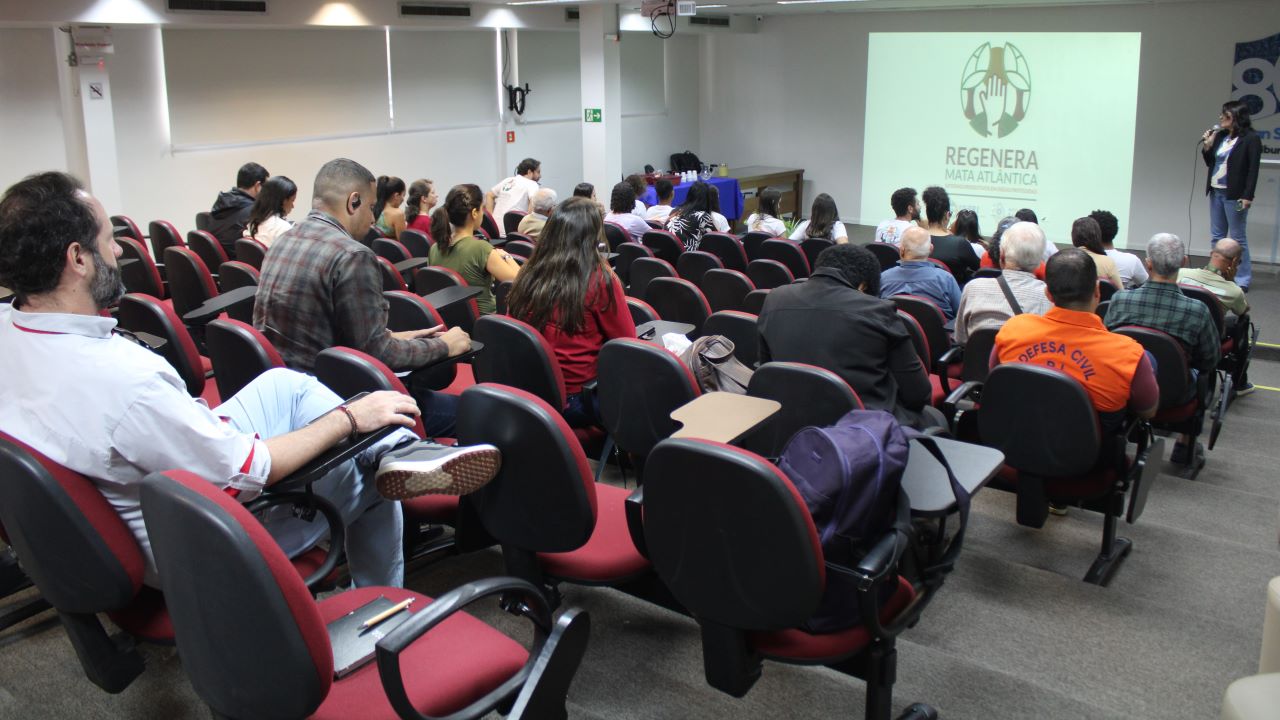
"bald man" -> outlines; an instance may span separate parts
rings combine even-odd
[[[953,275],[945,268],[929,260],[933,248],[932,239],[928,231],[917,226],[906,228],[900,239],[900,250],[901,260],[898,266],[885,271],[881,277],[881,298],[888,298],[894,295],[913,295],[927,298],[935,303],[946,317],[948,327],[953,324],[961,299],[961,291]]]
[[[1190,284],[1210,290],[1222,301],[1225,307],[1237,316],[1243,315],[1248,312],[1249,306],[1242,288],[1234,282],[1243,254],[1243,247],[1232,238],[1223,238],[1216,243],[1211,253],[1209,264],[1203,268],[1196,269],[1184,268],[1179,271],[1177,279],[1179,284]]]

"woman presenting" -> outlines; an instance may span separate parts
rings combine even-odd
[[[1209,169],[1206,190],[1209,200],[1211,239],[1214,244],[1224,237],[1230,237],[1241,244],[1243,252],[1235,280],[1246,292],[1251,282],[1250,255],[1246,237],[1247,212],[1254,198],[1261,155],[1261,139],[1253,130],[1248,106],[1242,101],[1229,101],[1223,105],[1219,126],[1206,132],[1202,139],[1202,155]]]

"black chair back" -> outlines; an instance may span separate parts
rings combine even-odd
[[[487,239],[492,240],[501,237],[502,234],[496,221],[488,210],[485,210],[481,219],[481,225],[480,229],[487,235]]]
[[[900,308],[895,311],[910,337],[914,348],[922,364],[926,369],[930,367],[931,352],[927,336],[914,316]]]
[[[747,294],[755,290],[755,286],[745,274],[736,270],[722,269],[710,269],[702,277],[701,287],[713,312],[728,310],[742,310]]]
[[[833,247],[836,243],[830,239],[822,238],[807,238],[800,242],[800,246],[805,256],[811,271],[816,265],[817,259],[821,252],[829,247]]]
[[[701,291],[691,282],[682,278],[666,277],[658,277],[649,282],[645,291],[645,299],[658,313],[662,320],[691,324],[695,328],[687,334],[691,339],[701,336],[703,324],[711,314],[711,309]]]
[[[467,283],[461,275],[450,269],[438,266],[417,268],[414,274],[414,292],[424,296],[449,287],[466,287]],[[459,327],[470,334],[473,330],[475,321],[480,315],[477,301],[473,298],[465,302],[456,302],[439,309],[439,313],[449,327]]]
[[[998,328],[984,328],[970,332],[964,347],[962,374],[962,381],[985,381],[990,369],[990,356],[993,349]]]
[[[167,298],[166,288],[155,262],[142,243],[130,237],[122,236],[115,239],[122,249],[121,260],[134,260],[121,268],[121,277],[128,292],[148,295],[158,298]]]
[[[382,256],[377,256],[376,259],[381,274],[383,287],[382,288],[384,292],[393,291],[407,290],[408,286],[405,282],[402,274],[389,259]]]
[[[185,247],[171,246],[164,250],[164,257],[174,309],[180,318],[219,294],[218,289],[208,269],[200,258],[192,251]]]
[[[267,247],[259,241],[249,238],[241,238],[236,240],[235,245],[235,249],[236,259],[260,270],[262,268],[267,252]]]
[[[558,411],[563,410],[567,402],[564,379],[553,349],[536,329],[526,323],[507,316],[489,315],[476,320],[473,338],[485,344],[486,351],[478,355],[472,363],[475,380],[480,383],[495,383],[521,389],[538,397]]]
[[[771,289],[783,286],[794,282],[795,278],[787,266],[778,261],[770,259],[757,259],[751,261],[748,266],[747,274],[757,289]]]
[[[1156,378],[1159,389],[1159,410],[1186,404],[1186,399],[1190,394],[1190,374],[1187,353],[1177,340],[1164,332],[1146,327],[1132,326],[1123,326],[1112,331],[1132,338],[1141,344],[1144,350],[1151,354],[1155,360]]]
[[[804,252],[797,242],[785,239],[770,239],[761,244],[762,259],[775,260],[785,265],[794,278],[807,278],[810,273],[810,266]]]
[[[506,233],[516,232],[520,223],[527,214],[527,212],[519,210],[508,210],[503,217],[503,225]]]
[[[195,226],[196,230],[204,231],[208,231],[212,224],[212,215],[210,211],[196,212],[195,219]]]
[[[602,348],[598,360],[598,397],[602,422],[619,447],[642,457],[646,456],[657,442],[671,435],[680,425],[669,417],[671,412],[699,396],[700,390],[691,372],[676,356],[659,345],[630,338],[609,340]]]
[[[649,304],[638,298],[628,296],[626,299],[629,311],[635,325],[639,326],[644,323],[661,320],[657,313]]]
[[[1214,293],[1202,287],[1184,284],[1180,284],[1179,288],[1185,296],[1201,301],[1208,308],[1221,340],[1226,340],[1225,328],[1226,310],[1222,302]]]
[[[210,271],[218,269],[221,265],[229,260],[224,249],[219,241],[209,232],[202,230],[193,230],[187,233],[187,246],[198,255]]]
[[[742,241],[730,234],[717,232],[709,232],[704,234],[699,244],[699,250],[713,254],[719,258],[724,268],[745,273],[749,260]]]
[[[729,446],[691,439],[668,439],[658,444],[649,457],[644,503],[644,534],[654,569],[682,606],[700,621],[747,630],[782,630],[800,625],[816,611],[824,586],[824,560],[818,536],[805,503],[790,481],[773,465],[756,454]]]
[[[393,264],[402,262],[411,258],[412,254],[407,247],[397,240],[390,238],[379,237],[374,239],[371,246],[374,253],[378,256],[387,259]]]
[[[191,397],[200,397],[204,390],[206,378],[201,357],[190,334],[172,308],[150,295],[129,293],[122,298],[119,307],[118,321],[121,328],[133,332],[145,332],[163,338],[167,343],[158,351],[176,370],[185,383]]]
[[[431,328],[440,325],[447,325],[438,311],[420,295],[403,290],[383,292],[389,306],[387,327],[394,332]],[[433,390],[443,390],[453,383],[457,375],[457,363],[451,362],[424,372],[425,376],[416,381]]]
[[[655,256],[669,263],[674,266],[678,259],[680,254],[684,252],[685,246],[677,236],[667,230],[650,230],[642,236],[641,243],[652,250]]]
[[[1120,290],[1110,280],[1103,278],[1099,278],[1098,282],[1099,288],[1100,301],[1108,301]]]
[[[186,247],[181,235],[169,221],[157,220],[149,223],[149,234],[152,247],[157,257],[163,257],[164,251],[170,247]]]
[[[630,235],[624,228],[612,223],[603,223],[604,233],[610,252],[618,252],[618,247],[624,243],[633,241]]]
[[[647,299],[646,295],[648,286],[653,279],[660,278],[673,278],[678,277],[675,268],[665,260],[655,257],[642,257],[634,260],[630,265],[630,282],[626,293],[632,296]]]
[[[510,254],[526,260],[532,256],[535,247],[533,243],[525,241],[513,239],[508,234],[508,241],[502,248]]]
[[[1105,323],[1109,309],[1110,301],[1106,301],[1099,303],[1094,312]]]
[[[973,274],[974,279],[982,278],[993,279],[998,278],[1002,273],[1000,269],[996,268],[981,268]]]
[[[506,237],[508,241],[519,241],[527,243],[531,245],[536,245],[536,240],[532,237],[523,233],[517,232],[508,232]]]
[[[631,266],[634,261],[641,258],[651,258],[655,257],[651,249],[638,243],[630,242],[624,242],[617,247],[615,251],[618,255],[614,264],[615,273],[623,280],[624,284],[629,286],[631,282]]]
[[[918,322],[928,341],[929,348],[932,354],[924,357],[928,367],[933,368],[938,360],[951,346],[950,336],[945,327],[946,319],[941,310],[928,298],[910,295],[896,295],[889,298],[897,308],[911,315]]]
[[[770,291],[769,287],[764,289],[756,289],[749,292],[744,299],[742,305],[742,310],[747,313],[759,316],[761,313],[766,299]]]
[[[756,231],[746,233],[742,239],[743,248],[749,262],[766,257],[762,254],[762,246],[765,241],[775,238],[771,233]]]
[[[780,456],[786,444],[797,431],[808,426],[830,426],[850,411],[864,408],[855,391],[839,376],[828,370],[807,364],[784,362],[770,362],[762,365],[754,372],[748,386],[747,395],[775,400],[782,404],[782,408],[749,434],[743,441],[743,447],[767,458],[776,458]]]
[[[486,531],[505,546],[529,552],[568,552],[582,547],[592,535],[597,520],[594,477],[580,445],[557,409],[532,394],[513,387],[484,383],[466,389],[460,397],[456,434],[459,444],[490,443],[502,451],[503,463],[498,475],[488,484],[465,498],[477,511]]]
[[[214,371],[219,394],[224,400],[232,397],[250,382],[269,369],[286,366],[284,361],[269,340],[250,324],[233,319],[214,319],[205,328],[206,349]]]
[[[982,405],[978,415],[978,426],[983,443],[1004,452],[1006,464],[1020,471],[1043,477],[1070,477],[1083,474],[1095,465],[1101,446],[1101,431],[1097,415],[1086,391],[1074,378],[1055,370],[1032,365],[1014,363],[1001,365],[991,370],[983,389]]]
[[[146,237],[143,233],[138,225],[130,217],[121,215],[114,215],[109,217],[113,227],[113,234],[117,239],[121,237],[128,237],[140,242],[145,248]]]
[[[399,239],[401,243],[405,246],[413,257],[420,257],[424,258],[429,257],[429,253],[432,242],[428,234],[419,230],[407,228],[401,231]]]
[[[722,335],[734,343],[734,357],[751,369],[757,364],[759,356],[759,340],[758,319],[756,315],[734,310],[721,310],[711,314],[703,324],[702,329],[703,336]]]
[[[222,292],[228,292],[246,286],[257,286],[260,281],[260,274],[258,269],[246,263],[238,261],[228,261],[219,267],[219,282]]]
[[[691,282],[701,288],[705,273],[713,269],[723,269],[723,264],[718,257],[708,252],[701,251],[683,252],[677,262],[676,269],[679,276]]]
[[[882,271],[893,267],[897,265],[900,259],[900,250],[898,246],[886,243],[873,242],[865,246],[876,258],[879,261]]]

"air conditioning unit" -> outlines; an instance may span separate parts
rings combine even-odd
[[[267,3],[263,0],[168,0],[166,9],[170,12],[235,13],[242,13],[265,14],[267,10]]]

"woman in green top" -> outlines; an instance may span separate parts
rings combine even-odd
[[[431,236],[437,241],[431,247],[429,257],[431,265],[444,267],[459,273],[469,286],[481,288],[482,292],[476,299],[481,314],[495,313],[496,305],[492,289],[493,283],[514,280],[520,267],[507,253],[495,248],[487,241],[475,235],[483,217],[483,194],[478,186],[471,184],[455,185],[448,193],[443,204],[432,213]]]
[[[400,207],[404,202],[406,186],[402,179],[392,176],[379,176],[376,183],[376,200],[372,209],[375,219],[375,224],[384,236],[398,240],[400,231],[404,229],[406,225],[405,213]]]

